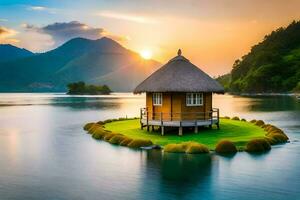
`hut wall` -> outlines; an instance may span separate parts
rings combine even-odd
[[[212,110],[212,93],[203,93],[203,106],[186,106],[186,93],[162,93],[162,106],[153,106],[152,93],[146,93],[146,104],[149,114],[149,119],[153,119],[160,120],[160,113],[163,113],[163,121],[172,120],[186,120],[205,119],[209,118],[208,112]],[[200,115],[199,112],[203,112]]]

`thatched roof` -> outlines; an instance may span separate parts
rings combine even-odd
[[[224,89],[219,83],[193,64],[187,59],[181,55],[181,50],[179,50],[177,56],[172,59],[166,64],[152,74],[135,88],[134,93],[151,92],[207,92],[224,93]]]

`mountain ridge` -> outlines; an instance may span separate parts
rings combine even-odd
[[[0,63],[0,69],[3,73],[0,74],[0,91],[31,92],[39,92],[66,91],[66,85],[71,82],[82,81],[94,84],[107,84],[114,91],[132,91],[134,84],[137,84],[158,67],[159,63],[153,60],[144,60],[137,53],[125,48],[115,41],[109,38],[104,37],[96,40],[92,40],[84,38],[74,38],[68,41],[56,48],[45,53],[35,54],[31,56],[13,60],[5,63]],[[122,74],[113,76],[113,78],[107,78],[106,74],[118,74],[117,71],[124,66],[125,65],[129,68]],[[112,79],[126,80],[126,82],[120,82]],[[100,77],[106,77],[105,81]]]

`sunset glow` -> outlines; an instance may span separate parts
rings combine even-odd
[[[141,57],[145,59],[151,59],[152,57],[152,52],[149,50],[142,50],[140,53]]]
[[[272,0],[272,2],[255,0],[236,1],[211,1],[199,0],[179,1],[168,0],[155,2],[142,0],[122,1],[105,1],[79,0],[74,3],[70,1],[63,1],[54,0],[50,2],[46,1],[29,1],[27,4],[20,0],[0,4],[0,43],[10,43],[35,52],[44,52],[55,48],[75,37],[81,37],[95,40],[105,36],[111,38],[125,47],[140,54],[145,59],[153,59],[163,64],[176,55],[178,48],[184,49],[183,54],[211,76],[217,76],[230,72],[234,61],[248,53],[252,46],[262,41],[265,35],[280,27],[288,25],[293,20],[299,19],[299,13],[300,1],[292,0],[288,2]],[[21,24],[28,24],[24,28]],[[272,9],[269,8],[272,3]]]

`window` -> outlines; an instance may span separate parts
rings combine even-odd
[[[203,93],[187,93],[186,96],[186,105],[189,106],[199,106],[203,105]]]
[[[161,106],[162,104],[162,93],[153,93],[153,105],[157,106]]]

